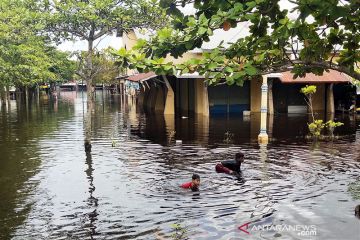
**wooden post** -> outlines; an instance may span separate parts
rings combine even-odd
[[[326,105],[327,113],[328,114],[334,114],[335,112],[334,96],[333,92],[333,88],[334,84],[332,83],[328,85],[326,90],[327,92],[327,98],[326,102],[327,106]]]

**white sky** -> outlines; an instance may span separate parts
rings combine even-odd
[[[97,49],[100,50],[109,47],[109,46],[118,49],[122,47],[122,39],[114,34],[113,36],[108,36],[99,40],[101,41],[96,41],[93,46],[97,46]],[[82,41],[76,40],[78,41],[67,41],[63,43],[58,46],[59,49],[65,51],[78,51],[87,50],[87,43],[86,41]]]

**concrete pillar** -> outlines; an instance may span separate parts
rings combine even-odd
[[[268,94],[267,76],[265,75],[262,76],[261,96],[261,110],[260,129],[260,133],[258,136],[258,142],[261,144],[267,144],[268,142],[267,128],[267,124],[268,98]]]
[[[175,95],[173,89],[170,84],[166,76],[164,75],[162,76],[165,83],[166,89],[167,89],[166,94],[165,102],[164,113],[165,115],[170,114],[175,114]]]
[[[155,83],[149,83],[149,87],[150,87],[148,95],[148,100],[146,106],[147,111],[149,112],[153,112],[155,108],[156,98],[157,93],[157,89],[155,85]]]
[[[208,91],[206,83],[205,84],[204,79],[195,79],[195,113],[197,114],[201,114],[207,117],[209,116],[209,106]]]
[[[261,93],[259,90],[261,87],[261,80],[257,79],[252,79],[250,82],[250,107],[251,113],[259,113],[261,108]]]
[[[165,107],[164,98],[165,98],[164,89],[158,84],[156,88],[157,89],[156,93],[154,110],[156,111],[154,112],[159,112],[164,111],[164,105]]]
[[[325,93],[326,89],[325,84],[315,84],[317,89],[315,94],[314,94],[312,98],[313,100],[313,109],[316,114],[320,114],[318,113],[324,114],[325,110]]]
[[[145,95],[145,88],[141,83],[140,85],[140,91],[137,97],[138,100],[137,103],[140,108],[143,108]]]
[[[326,90],[327,90],[327,98],[326,102],[327,106],[326,108],[327,110],[327,114],[334,114],[335,112],[334,96],[333,92],[333,88],[334,84],[332,83],[330,84],[329,84]]]
[[[180,86],[180,100],[181,112],[181,116],[186,117],[190,116],[189,115],[189,88],[188,90],[189,84],[188,85],[189,80],[187,79],[181,79]]]
[[[273,84],[273,80],[271,79],[269,79],[268,82],[268,114],[273,115],[274,113],[273,96],[272,88]]]

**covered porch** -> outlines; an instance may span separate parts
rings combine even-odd
[[[308,107],[304,99],[304,95],[300,91],[301,88],[307,85],[315,85],[317,90],[313,97],[313,106],[315,112],[323,114],[333,114],[338,108],[340,102],[344,102],[348,103],[347,108],[352,99],[356,94],[356,88],[351,84],[351,80],[347,75],[331,70],[328,72],[324,72],[323,76],[318,76],[311,73],[307,74],[304,78],[299,78],[293,79],[293,74],[290,72],[286,72],[268,76],[267,80],[268,90],[268,114],[303,114],[308,112]],[[255,80],[251,82],[251,112],[253,113],[260,112],[261,87],[262,83],[261,80]]]

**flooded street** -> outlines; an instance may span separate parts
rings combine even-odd
[[[360,186],[360,118],[345,116],[338,119],[346,124],[337,130],[338,140],[315,144],[305,140],[307,115],[275,116],[269,124],[269,134],[272,140],[267,146],[258,146],[259,116],[244,117],[232,116],[204,118],[196,117],[173,119],[168,117],[146,115],[130,104],[126,105],[116,96],[106,96],[105,100],[98,96],[93,118],[91,155],[84,152],[84,118],[86,111],[86,103],[79,92],[62,92],[57,101],[45,98],[32,104],[29,110],[13,101],[10,109],[1,108],[0,118],[0,239],[160,239],[173,233],[172,224],[177,223],[185,228],[189,239],[360,239],[360,220],[354,216],[354,207],[360,203],[360,192],[349,191],[350,186]],[[311,236],[300,236],[297,231],[251,231],[247,234],[237,228],[249,222],[259,225],[312,225],[317,231]],[[239,150],[246,155],[241,178],[215,173],[215,166],[219,161],[232,158]],[[179,185],[190,180],[193,173],[201,175],[201,185],[199,193],[180,189]]]

